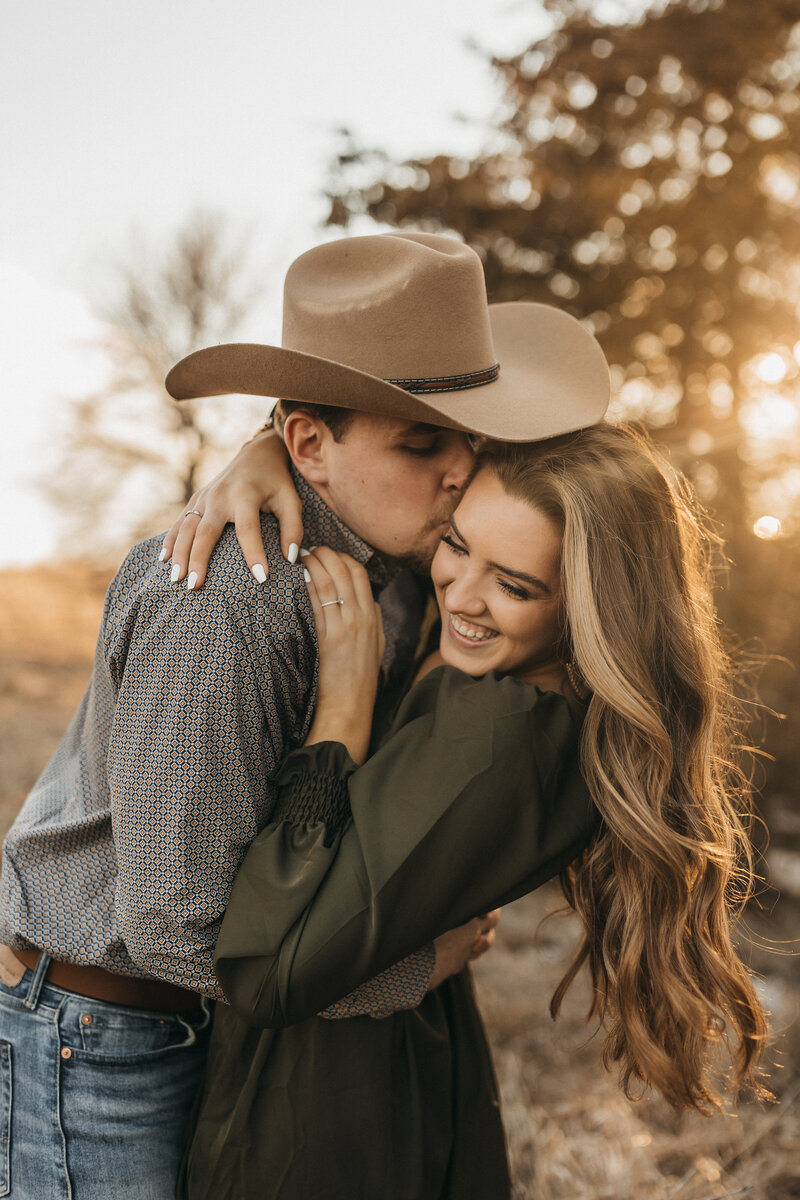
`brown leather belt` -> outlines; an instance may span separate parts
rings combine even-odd
[[[86,997],[130,1007],[173,1012],[184,1012],[199,1006],[199,998],[197,994],[164,981],[115,974],[97,966],[72,964],[52,959],[45,976],[46,981],[56,986]],[[34,970],[40,955],[38,950],[12,949],[14,956],[30,970]]]

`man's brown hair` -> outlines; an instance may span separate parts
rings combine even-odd
[[[286,418],[291,412],[302,411],[325,424],[332,434],[334,441],[341,442],[352,421],[354,410],[333,406],[290,400],[280,399],[274,413],[277,428],[281,432]]]

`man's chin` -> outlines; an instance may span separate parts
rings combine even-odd
[[[440,544],[442,533],[446,532],[447,525],[436,526],[435,532],[429,535],[417,545],[409,549],[407,553],[400,556],[397,561],[407,568],[418,574],[430,575],[431,568],[435,554]]]
[[[412,550],[405,554],[397,556],[390,560],[398,565],[419,575],[430,576],[431,568],[435,550],[430,548],[421,548]]]
[[[418,574],[429,575],[434,557],[440,543],[442,535],[446,533],[449,526],[449,518],[444,518],[431,525],[422,533],[418,542],[403,553],[393,556],[383,556],[391,559],[398,564]]]

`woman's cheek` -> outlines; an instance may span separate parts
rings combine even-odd
[[[444,555],[446,552],[446,547],[440,542],[439,546],[434,556],[431,566],[431,575],[434,585],[437,589],[443,589],[449,581]],[[450,575],[452,578],[452,571]]]

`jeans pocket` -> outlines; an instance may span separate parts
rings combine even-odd
[[[197,1042],[199,1029],[209,1021],[204,1006],[202,1012],[192,1016],[127,1009],[87,1000],[80,1003],[80,1013],[72,1003],[62,1011],[61,1036],[63,1044],[70,1048],[70,1059],[89,1064],[116,1066],[143,1064],[191,1046]]]
[[[16,1013],[26,1010],[24,1002],[27,992],[27,988],[23,986],[24,978],[17,985],[13,987],[0,981],[0,1009]]]
[[[12,1048],[9,1042],[0,1041],[0,1197],[8,1195],[11,1189],[10,1168],[12,1093]]]

